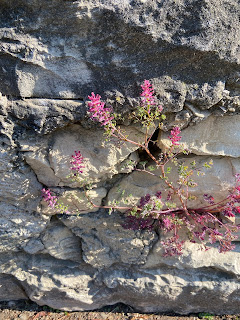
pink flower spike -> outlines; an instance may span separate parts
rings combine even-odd
[[[179,145],[179,143],[178,143],[181,139],[182,137],[178,135],[182,132],[181,131],[180,128],[178,126],[174,127],[171,131],[171,135],[168,137],[171,141],[173,146],[174,145]]]
[[[111,125],[111,120],[115,117],[111,116],[112,109],[111,108],[107,108],[105,107],[105,103],[101,101],[101,97],[99,94],[95,95],[92,91],[91,96],[88,96],[88,98],[92,101],[88,102],[88,104],[89,109],[88,110],[90,114],[90,118],[95,121],[98,121],[102,126]]]
[[[71,156],[72,158],[71,162],[70,162],[72,166],[70,169],[73,171],[74,171],[74,175],[77,176],[75,175],[83,173],[82,169],[85,167],[83,163],[83,156],[82,156],[80,151],[75,151],[75,154]]]
[[[48,189],[43,188],[42,191],[42,196],[44,200],[45,201],[49,204],[47,205],[53,209],[55,206],[57,202],[57,196],[54,196],[52,195],[50,190]]]
[[[155,97],[153,96],[154,92],[154,90],[149,80],[144,80],[144,84],[142,85],[141,86],[143,90],[143,92],[141,94],[143,106],[148,108],[148,112],[150,112],[150,107],[155,105]]]

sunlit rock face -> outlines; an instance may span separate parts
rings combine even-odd
[[[236,241],[236,248],[231,252],[221,255],[215,247],[205,253],[198,244],[186,242],[182,256],[164,258],[161,242],[164,236],[158,232],[126,230],[122,226],[124,222],[123,211],[109,214],[107,210],[88,205],[83,186],[92,183],[93,189],[87,193],[98,207],[109,204],[116,200],[125,205],[122,198],[130,196],[133,204],[142,196],[164,189],[159,179],[133,169],[144,156],[138,146],[127,143],[119,145],[114,140],[106,141],[103,128],[90,120],[86,110],[87,97],[92,92],[99,93],[116,112],[126,115],[135,109],[139,102],[140,84],[148,78],[155,88],[158,102],[163,106],[167,119],[160,131],[155,133],[159,153],[169,145],[169,130],[176,124],[182,129],[182,141],[191,152],[181,160],[188,163],[195,159],[199,165],[213,158],[213,166],[204,177],[196,177],[198,184],[192,191],[196,198],[191,206],[203,206],[202,193],[209,193],[219,200],[229,192],[236,173],[240,173],[240,147],[239,143],[240,115],[240,9],[238,0],[212,1],[187,0],[137,1],[127,0],[54,1],[0,0],[0,144],[0,300],[31,299],[39,304],[62,310],[90,310],[121,302],[145,312],[174,312],[183,314],[205,312],[216,314],[239,313],[240,244]],[[74,215],[65,215],[45,206],[41,196],[41,188],[51,188]],[[82,181],[75,182],[69,177],[71,156],[78,149],[83,153],[85,169]],[[127,120],[118,123],[129,138],[141,144],[144,140],[144,128]],[[177,179],[177,173],[172,169],[172,180]]]

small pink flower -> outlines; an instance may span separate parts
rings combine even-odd
[[[169,218],[168,219],[167,217],[163,219],[164,226],[167,230],[172,228],[172,223]]]
[[[111,108],[107,108],[105,107],[105,103],[101,101],[101,97],[99,94],[95,95],[92,91],[91,96],[89,96],[87,97],[91,100],[88,104],[90,114],[90,118],[95,121],[97,121],[103,126],[109,125],[111,124],[111,120],[115,119],[113,118],[115,117],[111,116],[112,109]]]
[[[181,139],[182,137],[178,135],[181,133],[181,132],[179,127],[178,126],[174,127],[171,131],[171,135],[168,137],[171,141],[173,146],[174,145],[179,145],[179,143],[178,143]]]
[[[235,173],[236,182],[240,182],[240,174],[238,172],[236,175]]]
[[[47,205],[53,209],[55,206],[57,202],[57,196],[54,196],[52,195],[50,190],[48,189],[43,188],[42,191],[42,196],[44,200],[45,201],[49,204]]]
[[[71,163],[72,167],[70,168],[73,172],[74,170],[74,175],[77,175],[77,173],[79,174],[83,173],[82,169],[85,167],[83,163],[83,158],[80,151],[75,151],[75,153],[76,154],[72,155],[72,159],[70,163]]]
[[[157,191],[155,194],[155,196],[159,199],[163,198],[162,197],[162,192],[161,191]]]
[[[141,86],[143,90],[141,94],[142,103],[145,108],[147,108],[147,112],[150,113],[151,109],[151,107],[156,105],[155,100],[154,94],[154,90],[149,80],[144,80],[144,84],[142,85]]]
[[[235,206],[237,207],[234,207],[235,213],[236,211],[239,215],[240,213],[240,207],[239,206]]]

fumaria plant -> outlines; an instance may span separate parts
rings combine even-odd
[[[169,138],[169,146],[157,154],[151,150],[153,128],[158,124],[161,129],[161,122],[167,118],[162,114],[163,107],[157,103],[153,87],[149,81],[145,80],[142,86],[141,101],[136,111],[131,116],[133,121],[138,123],[145,128],[145,137],[143,142],[131,140],[117,123],[118,118],[111,107],[106,107],[100,96],[93,93],[89,96],[88,113],[91,119],[98,122],[104,129],[108,140],[112,138],[123,143],[129,142],[145,152],[154,164],[149,166],[146,162],[135,165],[134,169],[159,178],[164,184],[164,190],[160,190],[151,195],[147,194],[142,196],[137,204],[132,206],[120,206],[117,201],[107,206],[96,206],[85,191],[86,196],[91,206],[112,210],[125,210],[125,221],[122,227],[135,230],[142,230],[147,229],[149,232],[157,228],[168,235],[161,241],[165,256],[181,255],[183,246],[186,239],[192,242],[203,243],[203,248],[208,249],[207,243],[219,243],[219,252],[226,252],[234,249],[233,241],[237,239],[236,233],[240,228],[235,222],[234,217],[240,213],[240,175],[236,174],[236,183],[229,192],[229,196],[216,203],[211,195],[203,194],[206,205],[199,208],[190,208],[187,203],[195,198],[191,193],[191,189],[197,185],[193,178],[193,174],[204,175],[203,169],[209,168],[213,165],[212,161],[204,164],[201,168],[197,166],[196,161],[192,161],[190,165],[186,165],[179,160],[179,155],[189,153],[181,143],[180,128],[176,126],[172,128]],[[74,180],[83,181],[82,174],[85,169],[83,158],[80,151],[76,151],[71,160],[71,175]],[[71,215],[68,209],[59,203],[57,197],[47,189],[42,190],[43,197],[50,207]],[[176,166],[178,173],[178,179],[174,183],[170,178],[171,168]],[[181,238],[182,233],[185,237]]]

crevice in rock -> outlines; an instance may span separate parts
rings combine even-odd
[[[161,149],[158,147],[157,142],[160,129],[158,128],[157,128],[152,135],[151,139],[149,143],[149,150],[151,153],[153,155],[157,157],[158,157],[160,152],[161,152]],[[143,161],[152,161],[152,160],[149,156],[146,151],[142,149],[138,149],[139,156],[140,158],[140,162]]]
[[[6,96],[8,99],[10,101],[14,99],[15,100],[22,100],[20,101],[28,100],[32,100],[36,99],[43,100],[50,100],[65,101],[63,100],[72,101],[80,101],[84,103],[85,101],[86,100],[82,97],[70,98],[65,97],[63,98],[55,96],[57,97],[36,96],[26,97],[20,96],[14,95],[16,96],[10,95],[6,95]]]

